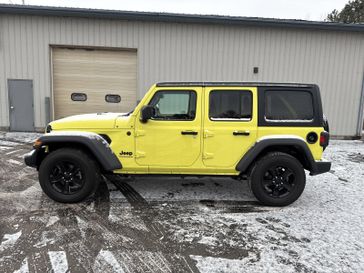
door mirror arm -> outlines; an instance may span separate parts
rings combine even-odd
[[[148,105],[144,105],[141,110],[140,121],[144,123],[145,123],[155,115],[155,110],[154,106]]]

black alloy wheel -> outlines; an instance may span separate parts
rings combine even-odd
[[[250,187],[254,195],[263,205],[272,206],[286,206],[296,201],[301,195],[305,187],[306,182],[306,178],[303,166],[296,158],[288,154],[280,152],[272,152],[264,156],[255,163],[252,168],[249,177],[249,181]]]
[[[287,167],[277,166],[273,166],[264,173],[263,178],[263,182],[264,189],[268,195],[274,198],[282,198],[286,196],[291,193],[294,189],[295,185],[295,175],[293,171]]]
[[[74,194],[81,190],[85,183],[84,175],[81,170],[80,166],[76,162],[64,161],[58,161],[55,165],[51,170],[49,174],[49,181],[51,185],[57,192],[68,195]]]
[[[44,192],[52,199],[58,202],[67,203],[71,203],[78,202],[83,200],[95,192],[98,187],[100,180],[100,172],[98,163],[86,152],[82,150],[71,148],[60,148],[52,152],[44,158],[39,168],[39,182]]]

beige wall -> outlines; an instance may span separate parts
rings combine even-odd
[[[360,100],[364,70],[364,33],[282,28],[264,28],[237,26],[167,23],[139,22],[74,18],[0,15],[0,91],[1,109],[0,126],[8,126],[8,110],[6,78],[25,78],[34,80],[35,108],[35,127],[45,126],[45,97],[51,95],[50,45],[72,45],[129,48],[138,49],[138,100],[142,97],[151,84],[160,81],[264,81],[317,83],[321,87],[325,112],[329,119],[333,135],[356,135]],[[253,66],[259,66],[259,74],[253,74]]]

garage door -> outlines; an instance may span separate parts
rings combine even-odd
[[[53,48],[52,52],[53,74],[54,119],[57,119],[68,116],[77,114],[101,112],[127,112],[133,109],[136,104],[136,83],[137,55],[136,51],[95,50],[83,49]]]

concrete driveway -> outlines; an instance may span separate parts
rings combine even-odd
[[[364,272],[364,143],[360,141],[334,141],[325,153],[325,157],[333,161],[333,170],[329,173],[314,177],[308,177],[306,190],[298,201],[289,207],[273,208],[260,206],[249,191],[246,181],[239,182],[228,178],[215,179],[209,178],[121,178],[116,176],[104,177],[96,196],[78,204],[62,204],[56,203],[43,194],[37,181],[36,170],[24,166],[22,157],[32,146],[28,143],[35,135],[0,133],[0,272],[102,272],[291,272]]]

